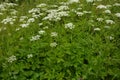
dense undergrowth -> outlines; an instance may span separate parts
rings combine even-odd
[[[71,1],[63,0],[23,0],[8,0],[8,2],[1,1],[0,8],[0,80],[120,80],[120,10],[120,2],[117,0],[79,0],[81,1],[75,0],[69,0]]]

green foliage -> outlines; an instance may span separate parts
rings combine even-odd
[[[119,8],[118,6],[113,6],[109,8],[112,12],[113,13],[109,14],[101,13],[105,10],[98,10],[97,11],[96,6],[103,3],[106,4],[112,5],[116,1],[111,1],[104,3],[104,0],[100,2],[94,2],[95,5],[92,3],[88,3],[84,0],[79,3],[75,3],[71,4],[68,5],[69,16],[62,17],[59,21],[42,20],[46,15],[47,17],[48,12],[44,10],[48,10],[55,9],[60,6],[61,6],[60,2],[63,1],[68,1],[66,0],[59,0],[55,2],[55,0],[49,0],[43,1],[28,0],[26,1],[18,0],[18,2],[14,0],[9,0],[9,1],[20,5],[13,7],[7,7],[8,11],[3,11],[4,15],[2,16],[0,15],[0,51],[0,80],[81,80],[119,80],[120,78],[120,31],[119,24],[120,26],[119,20],[120,18],[119,18],[113,15],[118,12]],[[21,28],[19,24],[23,24],[19,20],[21,16],[26,16],[29,18],[33,18],[32,14],[28,13],[29,11],[30,10],[34,8],[38,4],[43,2],[47,4],[47,6],[46,7],[40,8],[40,13],[45,13],[38,18],[35,18],[35,22],[31,22],[28,27]],[[9,17],[16,16],[17,16],[16,21],[14,21],[14,24],[6,24],[2,23],[3,19],[4,19],[9,16]],[[105,21],[99,23],[96,19],[100,17],[104,18],[104,20],[114,20],[115,24],[108,24],[107,25]],[[45,30],[45,33],[40,35],[40,39],[31,41],[31,37],[38,36],[38,31],[40,31],[41,30]],[[92,13],[87,13],[82,16],[80,16],[76,15],[76,11],[82,12],[83,11],[92,11]],[[65,28],[65,24],[67,24],[68,23],[73,23],[75,27],[74,29]],[[17,15],[10,14],[11,9],[14,9],[18,11]],[[51,32],[57,32],[57,36],[51,37]],[[54,42],[58,43],[57,44],[57,45],[50,46],[52,45],[50,44]],[[59,5],[56,7],[51,7],[52,3],[54,5]],[[104,28],[104,26],[110,26],[110,28]],[[101,30],[94,30],[95,28],[99,28]],[[42,23],[42,26],[37,24]],[[20,30],[15,31],[17,30],[16,29],[20,28]],[[35,14],[40,14],[36,12]],[[82,8],[82,10],[80,9],[78,8]],[[35,2],[34,4],[32,3]],[[8,28],[6,29],[3,28]]]

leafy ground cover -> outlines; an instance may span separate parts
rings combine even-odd
[[[27,1],[17,0],[15,1],[13,0],[6,2],[1,1],[0,8],[0,80],[120,80],[120,1],[116,0],[68,0],[40,0],[31,0]]]

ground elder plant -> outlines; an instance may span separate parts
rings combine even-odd
[[[42,1],[38,0],[33,3],[29,2],[29,4],[25,1],[21,1],[20,5],[17,1],[10,2],[12,1],[1,1],[0,8],[0,80],[119,80],[120,78],[120,20],[120,2],[116,0],[108,0],[110,1],[104,0],[59,0],[56,2],[53,0]]]

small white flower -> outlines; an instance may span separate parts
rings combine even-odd
[[[98,28],[94,28],[94,31],[100,31],[102,29]]]
[[[109,39],[112,40],[115,38],[111,36],[110,37],[109,35]]]
[[[112,20],[106,20],[106,23],[109,24],[113,24],[116,23]]]
[[[82,12],[77,12],[75,13],[79,16],[83,16],[85,14]]]
[[[51,37],[55,37],[59,34],[56,32],[52,32],[51,35]]]
[[[16,28],[16,31],[19,31],[20,29],[21,28]]]
[[[13,18],[7,17],[7,18],[2,20],[1,23],[6,24],[8,23],[12,25],[14,23],[15,19]]]
[[[29,18],[27,22],[28,24],[35,21],[35,19],[33,18]]]
[[[106,9],[108,7],[104,5],[99,5],[95,8],[100,9]]]
[[[30,25],[28,24],[20,24],[21,27],[24,28],[28,27]]]
[[[97,18],[97,21],[101,22],[105,19],[102,18]]]
[[[46,32],[43,30],[38,31],[39,34],[44,34]]]
[[[69,0],[69,3],[78,3],[80,1],[78,0]]]
[[[45,20],[56,21],[61,20],[61,18],[58,14],[58,11],[56,10],[48,10],[49,14],[41,20]]]
[[[19,21],[21,22],[25,22],[25,19],[29,18],[26,16],[21,16]]]
[[[12,16],[13,19],[16,19],[18,17],[16,16]]]
[[[3,15],[3,13],[0,13],[0,15]]]
[[[70,8],[67,6],[63,5],[59,7],[58,8],[59,11],[68,10]]]
[[[12,8],[10,14],[12,15],[16,15],[17,11],[13,9]]]
[[[13,63],[11,62],[18,60],[15,58],[17,57],[13,55],[8,58],[8,62]]]
[[[42,3],[36,6],[37,7],[41,8],[42,7],[46,7],[48,5],[44,3]]]
[[[18,6],[18,4],[12,3],[5,3],[7,7],[11,7]]]
[[[50,42],[50,47],[56,47],[57,45],[57,43],[55,42],[51,43]]]
[[[59,6],[57,5],[50,5],[51,8],[57,8]]]
[[[28,54],[27,57],[28,58],[32,58],[34,56],[32,54]]]
[[[78,10],[82,10],[82,8],[80,7],[78,8],[76,9]]]
[[[65,28],[71,29],[75,28],[75,24],[74,26],[73,23],[67,23],[66,25],[65,23]]]
[[[39,39],[40,39],[40,35],[35,35],[37,36],[31,36],[33,37],[29,40],[31,41],[35,41]]]
[[[112,14],[111,13],[111,11],[109,10],[105,10],[104,13]]]
[[[42,23],[37,24],[40,26],[41,26],[44,24]]]
[[[120,3],[116,3],[114,4],[112,5],[114,6],[120,6]]]
[[[108,9],[109,8],[113,6],[112,5],[106,5]]]
[[[32,17],[37,19],[38,18],[40,17],[40,14],[32,14]]]
[[[60,17],[69,16],[68,12],[64,11],[59,12],[57,13],[58,17]]]
[[[83,13],[87,14],[91,13],[91,11],[83,11]]]
[[[46,26],[44,27],[42,28],[44,29],[48,29],[50,27]]]
[[[120,13],[116,13],[115,16],[120,18]]]
[[[29,9],[28,13],[40,13],[40,8],[34,8],[30,10]]]

